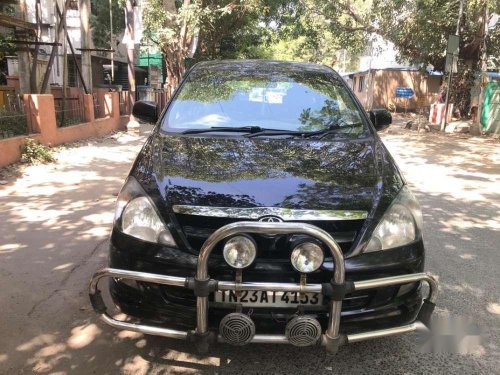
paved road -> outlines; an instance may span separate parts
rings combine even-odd
[[[465,140],[393,131],[383,137],[419,198],[425,211],[425,240],[428,250],[427,269],[439,277],[442,293],[439,299],[439,315],[470,317],[485,330],[485,336],[481,346],[471,354],[419,354],[412,335],[350,345],[334,357],[311,348],[301,349],[285,346],[218,347],[208,356],[198,356],[189,344],[126,332],[116,332],[96,320],[87,300],[87,282],[92,272],[106,263],[107,237],[116,194],[143,139],[126,135],[63,151],[59,155],[60,164],[29,167],[21,178],[13,179],[0,190],[0,374],[33,373],[81,374],[150,373],[159,374],[202,373],[225,374],[235,373],[408,374],[500,374],[500,290],[498,272],[500,261],[500,163],[499,144],[478,139]]]

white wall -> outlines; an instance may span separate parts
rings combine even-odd
[[[370,68],[375,69],[383,69],[391,67],[397,67],[406,66],[409,64],[401,64],[396,61],[397,55],[397,51],[393,43],[385,40],[379,36],[373,36],[372,49],[371,47],[372,52],[370,57],[370,51],[367,52],[367,54],[360,57],[359,65],[359,70],[366,70]]]

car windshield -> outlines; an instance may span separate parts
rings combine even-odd
[[[291,70],[261,69],[210,69],[198,68],[190,73],[170,106],[163,120],[162,130],[169,132],[185,132],[191,130],[202,130],[216,127],[248,129],[252,128],[298,132],[319,132],[328,130],[340,136],[358,137],[367,134],[367,130],[358,107],[341,81],[333,74],[319,70],[295,69]]]

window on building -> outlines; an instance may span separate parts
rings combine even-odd
[[[358,92],[362,92],[364,88],[364,84],[365,78],[364,76],[360,76],[359,78],[358,76]]]

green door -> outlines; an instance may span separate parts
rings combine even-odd
[[[487,84],[485,91],[484,102],[481,116],[481,120],[482,130],[487,133],[496,134],[500,134],[500,82],[491,82]]]

